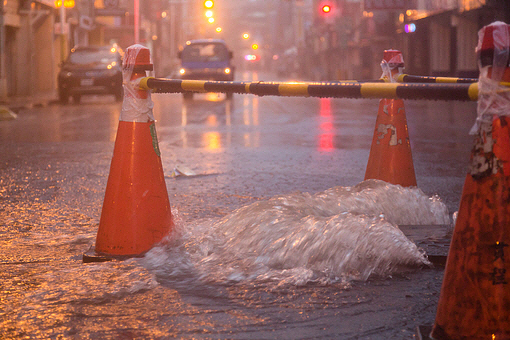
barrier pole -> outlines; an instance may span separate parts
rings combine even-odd
[[[181,93],[187,91],[250,94],[261,96],[271,95],[278,96],[313,97],[323,98],[384,99],[423,100],[476,101],[478,97],[478,83],[411,83],[407,84],[376,82],[355,82],[351,81],[339,82],[294,82],[290,83],[280,82],[243,82],[188,80],[169,79],[148,77],[139,82],[142,90],[151,90],[156,93]]]

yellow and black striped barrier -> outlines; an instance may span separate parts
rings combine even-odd
[[[141,79],[140,88],[144,90],[152,90],[156,93],[177,93],[189,91],[198,92],[214,92],[248,94],[261,96],[269,95],[280,96],[317,97],[348,98],[360,99],[365,98],[376,98],[420,100],[477,101],[478,97],[478,83],[410,83],[406,84],[373,82],[360,83],[352,82],[255,82],[180,80],[147,77]]]
[[[478,78],[468,78],[446,77],[421,76],[402,74],[397,77],[397,82],[402,83],[474,83],[478,82]]]
[[[401,74],[396,78],[396,82],[401,83],[470,83],[474,83],[478,82],[478,78],[471,78],[449,77],[425,76],[421,76],[405,74]],[[357,82],[361,83],[372,82],[390,82],[386,76],[382,78],[369,80],[340,80],[343,82]]]

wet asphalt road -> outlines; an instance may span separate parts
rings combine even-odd
[[[0,321],[0,337],[7,338],[111,338],[215,338],[256,339],[277,338],[300,339],[312,338],[351,339],[413,339],[417,325],[433,323],[442,277],[442,268],[419,270],[390,278],[354,283],[351,287],[311,286],[288,288],[281,291],[256,287],[220,287],[216,293],[201,293],[165,284],[112,298],[106,281],[117,287],[124,285],[102,274],[84,281],[83,286],[98,294],[84,299],[62,298],[68,288],[75,295],[76,284],[71,281],[58,285],[59,272],[75,278],[92,270],[81,264],[81,255],[93,243],[102,204],[121,105],[111,97],[85,97],[80,105],[53,105],[21,110],[16,120],[0,122],[0,216],[2,283]],[[377,114],[378,100],[259,97],[237,94],[230,102],[223,95],[199,94],[185,103],[179,94],[152,94],[163,164],[172,210],[183,222],[224,216],[237,208],[264,198],[300,191],[313,193],[337,186],[352,186],[363,181]],[[428,195],[439,195],[452,214],[458,207],[472,142],[468,133],[476,117],[476,104],[459,102],[409,101],[405,105],[418,187]],[[61,293],[42,298],[41,287],[54,283]],[[196,176],[173,178],[174,168],[192,170]],[[130,264],[118,264],[115,270],[131,273]],[[136,279],[143,282],[146,274],[140,274]],[[36,301],[30,309],[26,307],[30,300]],[[83,236],[67,240],[69,234]]]

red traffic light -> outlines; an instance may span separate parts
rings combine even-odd
[[[327,4],[326,4],[321,7],[321,11],[326,14],[331,12],[331,5]]]

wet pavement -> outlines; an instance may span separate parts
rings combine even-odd
[[[83,264],[81,258],[95,240],[121,106],[111,97],[86,97],[80,105],[40,105],[17,109],[18,119],[0,122],[0,247],[1,289],[0,296],[0,338],[153,339],[193,338],[209,339],[414,339],[417,325],[433,324],[443,273],[442,267],[415,266],[362,280],[328,276],[316,268],[309,272],[299,266],[261,271],[245,258],[233,264],[210,257],[221,240],[215,238],[223,219],[228,219],[236,209],[279,196],[287,198],[297,193],[320,193],[335,187],[354,187],[363,181],[377,114],[378,100],[259,97],[238,94],[229,102],[222,95],[200,94],[185,103],[179,94],[153,94],[154,108],[166,182],[179,237],[141,259],[98,264]],[[437,195],[451,214],[457,210],[472,142],[468,134],[476,115],[476,103],[420,101],[408,101],[405,106],[418,186],[428,198]],[[423,241],[423,229],[415,239],[419,247],[436,246],[444,250],[445,235],[451,226],[445,225],[437,238],[437,227],[429,240]],[[241,266],[240,275],[227,274],[223,270]],[[245,273],[257,274],[256,279],[246,279]],[[192,176],[174,176],[180,170]]]

